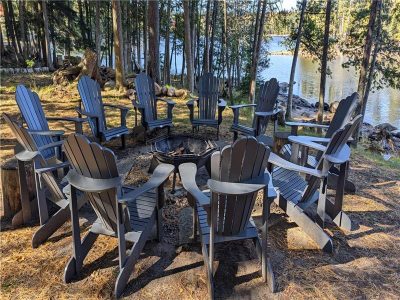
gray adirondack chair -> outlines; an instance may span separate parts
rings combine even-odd
[[[78,89],[84,109],[77,108],[78,114],[88,117],[90,127],[93,135],[99,142],[108,141],[114,138],[121,137],[122,148],[125,148],[125,135],[128,134],[128,129],[126,125],[126,116],[129,109],[125,106],[103,103],[101,93],[101,89],[99,83],[85,75],[80,78],[78,84]],[[120,126],[118,127],[109,128],[107,125],[104,107],[108,107],[120,110]]]
[[[192,99],[187,102],[187,106],[190,111],[190,121],[192,125],[193,131],[200,126],[207,126],[217,128],[217,138],[219,138],[219,127],[222,121],[222,113],[226,106],[226,101],[219,98],[219,82],[218,78],[211,73],[206,73],[200,78],[199,85],[199,97],[196,99]],[[195,109],[195,103],[197,104],[198,110],[197,118],[194,117]]]
[[[324,125],[312,123],[290,122],[286,122],[286,125],[291,126],[291,132],[292,136],[288,140],[292,142],[306,140],[319,143],[328,143],[334,132],[344,127],[352,118],[358,104],[359,97],[358,93],[353,93],[353,94],[340,101],[337,109],[329,125]],[[283,145],[281,152],[285,159],[290,159],[292,162],[315,167],[322,154],[320,151],[317,156],[309,155],[307,148],[298,143]],[[293,137],[297,136],[298,128],[299,126],[313,128],[321,128],[327,130],[324,137],[303,136]],[[338,178],[340,171],[334,166],[331,167],[328,184],[330,188],[336,189]],[[353,183],[347,180],[347,171],[346,173],[345,191],[346,190],[350,192],[355,192],[355,187]]]
[[[118,173],[115,156],[111,150],[101,147],[98,143],[91,142],[81,135],[74,134],[69,136],[63,145],[63,149],[71,164],[72,168],[66,176],[71,186],[71,212],[73,239],[73,255],[65,268],[64,281],[68,283],[75,277],[79,275],[85,258],[93,245],[99,234],[117,237],[119,253],[119,273],[115,285],[115,293],[117,297],[121,295],[137,260],[151,232],[153,226],[157,220],[158,238],[160,234],[160,208],[164,200],[163,185],[175,167],[167,164],[161,164],[155,169],[151,178],[142,186],[136,189],[121,186],[121,178]],[[79,217],[77,210],[77,190],[84,192],[96,214],[97,218],[82,241],[80,235]],[[127,242],[134,243],[130,251],[126,250]]]
[[[146,131],[151,130],[158,128],[162,128],[167,127],[169,135],[172,125],[173,127],[172,120],[173,116],[172,111],[175,104],[172,100],[156,97],[155,92],[155,87],[154,82],[151,77],[144,73],[139,73],[135,79],[136,96],[136,100],[132,100],[133,105],[135,109],[135,126],[137,126],[137,110],[139,110],[141,117],[141,122]],[[159,118],[157,110],[157,105],[159,101],[163,102],[167,104],[167,114],[166,118]],[[145,140],[146,138],[146,132],[145,134]]]
[[[258,136],[265,133],[267,127],[270,120],[274,121],[274,133],[277,123],[277,115],[280,111],[277,107],[277,99],[279,92],[279,84],[275,77],[270,79],[270,80],[261,85],[256,104],[243,104],[230,106],[234,113],[233,123],[230,130],[234,132],[234,142],[238,137],[239,133],[249,136]],[[240,110],[241,109],[246,107],[254,107],[255,109],[251,127],[241,124],[239,120]],[[270,139],[268,146],[273,147],[273,139]]]
[[[187,190],[189,203],[194,207],[193,234],[195,238],[198,227],[203,254],[207,272],[209,293],[210,297],[214,297],[213,277],[214,271],[213,265],[215,248],[214,244],[236,240],[252,239],[261,258],[262,264],[262,275],[264,282],[268,282],[271,291],[275,292],[275,283],[271,265],[267,253],[267,222],[270,210],[270,206],[276,196],[270,174],[265,169],[267,165],[270,149],[263,144],[258,142],[254,137],[245,137],[238,140],[232,145],[224,147],[221,152],[214,152],[211,158],[211,178],[208,182],[209,191],[200,191],[196,183],[195,178],[197,169],[194,163],[186,163],[179,166],[183,186]],[[264,190],[263,211],[261,233],[260,239],[251,214],[259,190]]]
[[[22,116],[27,125],[29,131],[36,133],[33,137],[39,147],[58,141],[65,132],[61,130],[50,130],[49,128],[48,121],[58,121],[73,122],[75,125],[75,131],[82,134],[82,123],[86,121],[85,119],[68,117],[46,117],[38,95],[34,92],[21,84],[16,87],[16,101]],[[51,147],[43,151],[43,155],[47,158],[55,155],[55,150]]]
[[[52,172],[68,167],[69,162],[61,162],[53,163],[43,155],[44,150],[51,149],[62,145],[62,141],[55,142],[39,147],[29,131],[22,127],[15,121],[10,118],[7,114],[2,114],[3,117],[9,126],[18,142],[20,143],[24,150],[15,155],[19,163],[19,176],[22,212],[24,217],[27,216],[31,217],[31,205],[28,196],[24,165],[20,162],[33,161],[35,174],[37,204],[39,213],[40,227],[35,233],[32,238],[32,247],[35,248],[46,241],[70,218],[69,203],[69,186],[63,186],[56,179]],[[57,212],[50,216],[49,213],[49,208],[47,204],[47,199],[53,203],[53,207],[58,207]],[[85,201],[81,196],[78,201],[78,209],[82,206]],[[46,191],[50,192],[46,196]]]
[[[315,167],[307,167],[286,160],[271,152],[269,159],[269,163],[275,166],[272,173],[274,185],[277,189],[279,196],[276,200],[276,204],[280,206],[292,220],[296,222],[316,243],[323,250],[329,252],[333,252],[333,245],[330,236],[324,231],[325,219],[328,215],[339,227],[351,229],[351,220],[342,210],[344,184],[345,178],[344,173],[348,162],[350,158],[350,149],[347,143],[349,139],[361,120],[360,114],[350,123],[333,133],[327,145],[322,145],[316,142],[310,141],[305,139],[299,142],[305,147],[315,149],[322,152]],[[341,165],[341,173],[339,177],[337,193],[334,200],[332,199],[327,200],[326,194],[328,177],[330,168],[336,164]],[[305,213],[305,210],[312,207],[317,202],[316,215],[315,219],[310,215]]]

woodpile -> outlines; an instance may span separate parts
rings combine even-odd
[[[103,67],[98,67],[98,60],[97,53],[90,49],[86,49],[82,58],[78,65],[71,65],[70,63],[64,64],[64,66],[57,70],[53,74],[53,84],[58,85],[65,85],[70,83],[71,81],[78,80],[81,76],[86,75],[98,81],[102,87],[108,81],[115,80],[115,71],[114,69],[102,66]]]
[[[155,83],[155,92],[156,96],[163,97],[183,97],[183,98],[187,96],[187,90],[183,89],[177,89],[173,87],[169,87],[165,86],[162,87]],[[135,90],[136,89],[132,88],[127,90],[126,94],[131,100],[135,99]]]

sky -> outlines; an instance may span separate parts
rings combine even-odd
[[[295,8],[296,6],[297,0],[283,0],[282,3],[282,8],[286,10],[290,10],[291,8]]]

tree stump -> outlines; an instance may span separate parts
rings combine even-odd
[[[284,145],[288,143],[289,142],[288,137],[292,134],[289,132],[275,132],[274,137],[274,141],[273,152],[275,153],[279,153]]]
[[[24,223],[22,213],[21,199],[19,179],[18,173],[17,160],[14,158],[7,161],[1,165],[0,169],[0,173],[2,192],[2,201],[0,201],[0,216],[5,218],[9,218],[13,217],[13,226],[18,226]],[[25,169],[26,169],[27,187],[28,195],[30,201],[34,199],[36,191],[35,186],[34,174],[33,173],[32,164],[26,164]]]

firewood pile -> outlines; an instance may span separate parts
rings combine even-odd
[[[155,84],[155,92],[156,96],[165,97],[178,97],[185,98],[187,95],[187,90],[183,89],[179,89],[169,86],[161,86],[156,83]],[[131,100],[135,99],[135,90],[136,89],[132,88],[127,90],[126,94]]]
[[[107,81],[115,80],[115,71],[114,69],[102,66],[103,67],[98,67],[97,60],[98,60],[97,53],[90,49],[87,49],[78,65],[73,65],[70,63],[65,63],[60,69],[56,70],[53,74],[53,84],[58,85],[68,85],[71,81],[78,80],[81,76],[86,75],[97,80],[101,84],[102,88]]]

